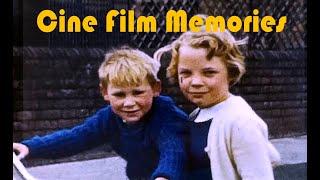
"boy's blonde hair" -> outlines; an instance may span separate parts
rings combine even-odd
[[[99,78],[103,88],[107,88],[108,84],[111,83],[116,86],[123,87],[135,86],[139,86],[146,78],[152,87],[158,80],[157,74],[159,70],[160,66],[159,61],[155,61],[149,56],[143,52],[139,50],[126,47],[122,47],[122,48],[114,50],[105,54],[104,62],[100,66],[99,71],[98,69]]]
[[[238,41],[236,41],[229,31],[226,30],[222,32],[207,32],[204,26],[200,32],[193,32],[189,31],[184,33],[176,40],[171,44],[161,48],[154,53],[154,59],[160,61],[162,54],[167,51],[171,50],[172,54],[171,61],[167,69],[167,76],[171,82],[177,82],[178,78],[177,70],[179,61],[179,50],[181,46],[185,45],[190,46],[194,48],[203,48],[207,50],[207,54],[206,58],[210,61],[213,56],[223,57],[222,58],[227,67],[229,80],[230,80],[229,85],[233,85],[239,81],[242,76],[245,72],[245,65],[244,60],[245,58],[239,50],[238,45],[246,44],[248,38]]]

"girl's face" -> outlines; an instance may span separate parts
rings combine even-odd
[[[178,76],[179,84],[180,88],[183,93],[191,102],[195,103],[198,107],[203,108],[210,107],[218,103],[224,101],[228,97],[229,93],[229,89],[228,72],[226,66],[221,58],[213,55],[212,59],[208,60],[206,58],[207,53],[205,49],[201,48],[194,48],[186,45],[180,47],[179,51]]]

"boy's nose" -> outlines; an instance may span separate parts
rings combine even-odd
[[[133,98],[129,97],[125,99],[124,102],[124,106],[127,107],[134,106],[136,104]]]

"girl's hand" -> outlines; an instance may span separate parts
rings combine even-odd
[[[26,145],[19,143],[13,143],[13,149],[14,151],[18,151],[19,154],[17,156],[19,159],[20,160],[27,156],[29,153],[29,149]]]

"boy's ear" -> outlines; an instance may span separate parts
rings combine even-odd
[[[101,83],[99,83],[100,91],[105,101],[109,101],[109,97],[108,93],[107,88],[103,87]]]
[[[152,88],[153,90],[154,97],[156,97],[160,95],[161,89],[161,82],[159,81],[155,83]]]

